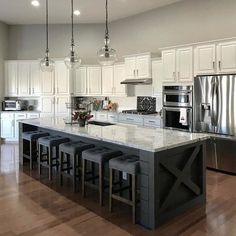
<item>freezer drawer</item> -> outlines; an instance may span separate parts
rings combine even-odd
[[[212,138],[214,139],[210,140],[207,146],[207,167],[213,168],[222,171],[224,171],[236,174],[236,140],[224,138]]]

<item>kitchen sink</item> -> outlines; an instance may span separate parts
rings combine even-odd
[[[106,122],[94,121],[89,121],[88,124],[96,125],[101,126],[107,126],[114,125],[114,124]]]

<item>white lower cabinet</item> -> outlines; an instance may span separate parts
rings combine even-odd
[[[1,138],[11,140],[13,140],[15,136],[15,126],[14,113],[2,113],[1,116]]]
[[[155,117],[151,118],[147,117],[148,118],[144,117],[144,126],[153,127],[158,127],[156,128],[162,127],[162,121],[161,117],[155,118],[157,117],[153,118]]]
[[[106,113],[108,112],[97,112],[96,115],[96,120],[101,121],[107,121],[108,114]]]
[[[119,120],[117,120],[121,123],[125,123],[139,125],[143,125],[143,117],[138,115],[134,115],[120,114],[119,116]]]

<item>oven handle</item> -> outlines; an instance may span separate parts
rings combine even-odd
[[[190,111],[193,109],[191,108],[184,108],[186,107],[178,108],[164,107],[163,106],[163,110],[166,111],[180,111],[182,109],[187,109],[185,110]]]
[[[192,91],[183,91],[179,92],[175,91],[163,91],[163,94],[174,95],[187,95],[185,94],[189,95],[187,94],[192,94]]]

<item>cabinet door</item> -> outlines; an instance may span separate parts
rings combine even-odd
[[[235,73],[236,71],[236,42],[229,42],[225,43],[222,43],[218,44],[217,49],[217,53],[218,69],[218,73]]]
[[[30,95],[30,63],[28,62],[18,62],[18,89],[19,87],[18,95],[21,96],[26,96]]]
[[[14,126],[15,128],[14,120],[10,119],[1,119],[1,138],[8,139],[14,139],[15,135],[15,130]]]
[[[86,95],[87,93],[87,68],[85,67],[79,67],[79,69],[78,69],[73,73],[74,81],[74,91],[75,95]]]
[[[69,112],[69,111],[66,106],[66,103],[70,102],[69,101],[69,96],[65,97],[56,97],[55,111],[55,115],[58,116],[67,116]]]
[[[101,67],[88,67],[87,70],[87,75],[89,91],[89,95],[101,95],[102,93],[102,86],[101,71]]]
[[[132,79],[136,77],[136,57],[128,57],[126,58],[125,59],[125,78],[123,79]]]
[[[5,80],[6,78],[5,84],[6,88],[5,89],[5,96],[16,96],[18,95],[18,91],[17,74],[17,67],[18,69],[17,62],[15,61],[7,61],[9,62],[5,62]]]
[[[102,68],[102,95],[108,96],[113,94],[114,90],[113,82],[114,74],[113,66],[105,66],[103,67]]]
[[[42,94],[43,95],[53,95],[54,93],[54,72],[44,72],[40,71],[41,82]]]
[[[185,48],[177,49],[176,56],[176,71],[178,79],[178,82],[193,82],[193,51],[192,47],[187,47],[189,48]]]
[[[163,68],[163,82],[166,83],[172,82],[176,82],[176,54],[175,50],[167,50],[162,52]]]
[[[156,60],[152,62],[152,76],[153,84],[152,82],[153,90],[153,96],[158,95],[160,95],[162,92],[162,81],[163,77],[162,72],[162,61],[160,60]]]
[[[15,113],[15,120],[14,129],[15,129],[14,133],[15,131],[14,135],[15,139],[18,139],[19,137],[19,125],[18,121],[22,119],[26,119],[27,116],[26,113]]]
[[[122,80],[123,81],[125,77],[125,65],[123,64],[119,65],[114,65],[114,83],[113,81],[114,87],[114,95],[121,96],[126,96],[127,94],[127,89],[126,85],[121,84]]]
[[[34,96],[39,96],[41,93],[41,88],[40,71],[40,66],[38,61],[34,61],[36,62],[31,62],[30,67],[30,75],[31,87],[30,85],[31,89],[31,95]]]
[[[140,56],[137,56],[136,59],[136,74],[137,78],[151,78],[151,56],[149,55],[144,55]]]
[[[68,95],[70,91],[69,90],[69,70],[66,68],[65,63],[60,61],[55,63],[55,82],[56,94],[59,95]]]
[[[211,45],[207,45],[197,46],[194,51],[194,75],[203,75],[212,74],[216,73],[216,48],[215,44],[209,44]]]
[[[54,110],[55,98],[53,97],[41,97],[41,112],[43,113],[43,117],[45,115],[50,116],[54,116]]]

